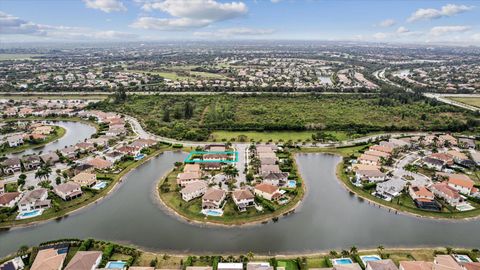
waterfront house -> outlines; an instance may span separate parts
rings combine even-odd
[[[110,168],[113,164],[112,162],[102,158],[94,158],[87,161],[86,164],[92,165],[95,169],[102,170]]]
[[[281,186],[285,185],[288,179],[289,173],[283,172],[277,173],[271,172],[273,173],[268,173],[263,176],[263,183],[266,183],[277,186]]]
[[[432,270],[433,268],[433,264],[432,262],[420,261],[400,261],[399,264],[399,270]]]
[[[434,194],[424,186],[410,186],[408,190],[409,190],[409,194],[413,200],[420,199],[434,200]]]
[[[201,171],[200,165],[198,164],[185,164],[184,169],[183,167],[183,172],[186,173],[200,173]]]
[[[466,263],[463,263],[463,268],[466,270],[480,270],[480,262],[470,262]],[[479,259],[480,259],[479,257],[478,259],[477,257],[477,261],[480,261]]]
[[[398,270],[398,268],[391,259],[383,259],[385,260],[373,261],[368,261],[366,266],[365,270]]]
[[[182,194],[182,199],[187,202],[193,199],[201,196],[204,195],[208,187],[208,184],[204,181],[200,180],[198,181],[194,181],[186,184],[184,188],[180,191],[181,196]]]
[[[373,156],[384,157],[382,158],[387,158],[391,156],[389,153],[372,150],[370,150],[365,152],[364,153],[364,154]]]
[[[38,168],[41,164],[41,160],[39,156],[35,155],[30,155],[22,157],[22,163],[25,170],[34,170]]]
[[[106,161],[107,160],[111,162],[114,163],[119,160],[124,156],[124,154],[116,150],[114,150],[105,154]]]
[[[60,184],[54,187],[53,191],[56,194],[64,200],[67,201],[81,196],[82,194],[81,186],[79,184],[72,181],[68,181],[68,182]]]
[[[352,169],[353,171],[362,170],[378,170],[382,167],[375,165],[364,164],[358,163],[356,163],[352,165]]]
[[[355,173],[357,181],[365,181],[365,180],[369,182],[378,182],[385,181],[386,177],[386,174],[377,169],[378,170],[357,170]]]
[[[24,263],[21,257],[16,257],[12,259],[7,261],[2,264],[0,264],[0,270],[23,270],[25,267]]]
[[[34,128],[34,130],[30,133],[35,134],[48,135],[54,131],[52,130],[54,130],[52,126],[44,125],[46,126],[39,126]]]
[[[375,165],[380,165],[380,163],[381,157],[364,154],[363,154],[358,158],[358,162],[362,164]]]
[[[269,265],[271,264],[268,262],[248,262],[247,265],[246,270],[274,270],[274,267]]]
[[[201,179],[201,175],[200,172],[190,172],[186,173],[179,173],[177,176],[177,184],[183,187],[184,186],[188,183],[193,181],[197,181]]]
[[[393,178],[384,182],[378,183],[376,186],[376,195],[384,199],[390,200],[390,199],[395,197],[401,194],[401,193],[404,189],[406,185],[406,181],[397,178]]]
[[[29,212],[33,210],[40,209],[45,209],[50,207],[51,202],[48,198],[48,190],[44,188],[38,188],[40,189],[36,189],[29,191],[27,191],[20,201],[18,203],[19,212]]]
[[[453,158],[453,159],[455,163],[460,164],[465,161],[470,159],[469,158],[466,154],[465,154],[459,151],[455,150],[450,150],[445,153],[449,155]]]
[[[45,249],[39,250],[32,265],[31,270],[62,270],[64,261],[68,253],[63,249],[47,248],[49,249]]]
[[[362,269],[358,263],[352,263],[348,264],[340,264],[334,265],[333,269],[336,270],[362,270]]]
[[[118,148],[117,151],[122,153],[126,155],[135,156],[136,156],[140,153],[139,149],[138,149],[134,147],[128,146],[122,146]]]
[[[271,201],[278,199],[281,195],[279,192],[279,188],[276,186],[270,184],[264,183],[262,183],[255,186],[254,191],[255,195]]]
[[[259,174],[263,176],[263,177],[270,173],[280,173],[282,172],[279,167],[279,165],[261,165],[260,169],[259,170]]]
[[[40,155],[40,158],[43,163],[48,165],[52,165],[60,161],[60,159],[56,152],[50,152],[45,154]]]
[[[223,166],[222,163],[218,162],[208,162],[203,164],[203,169],[206,170],[212,171],[213,170],[221,170]]]
[[[473,189],[474,189],[474,181],[470,179],[470,177],[464,174],[447,174],[439,173],[437,174],[448,178],[447,182],[449,186],[464,194],[469,195],[471,194]]]
[[[443,199],[444,200],[449,204],[453,206],[459,205],[462,201],[463,202],[462,198],[457,190],[448,185],[448,183],[444,182],[440,182],[442,183],[437,183],[430,186],[430,188],[434,194],[436,196]]]
[[[96,184],[96,174],[92,173],[85,172],[81,172],[73,177],[71,180],[81,186],[85,186],[90,187]]]
[[[3,168],[3,172],[6,174],[12,174],[18,171],[21,171],[21,163],[20,159],[16,157],[11,157],[13,158],[8,158],[2,162]]]
[[[71,147],[66,147],[60,150],[59,151],[62,156],[69,159],[76,159],[77,150],[76,149],[74,146],[69,146]]]
[[[157,142],[157,141],[150,139],[138,139],[136,140],[130,144],[130,146],[135,147],[139,149],[141,149],[155,145]]]
[[[226,192],[223,190],[216,188],[209,188],[205,193],[202,198],[202,208],[205,209],[217,209],[221,208],[222,204],[226,197]]]
[[[269,158],[277,160],[278,159],[275,153],[273,152],[264,152],[260,153],[257,153],[258,158],[261,160],[265,158]]]
[[[218,263],[217,269],[220,270],[243,270],[243,263]]]
[[[65,268],[64,270],[95,270],[99,265],[102,259],[102,252],[100,251],[78,251]]]
[[[16,134],[18,135],[13,135],[8,137],[7,140],[9,147],[16,147],[24,144],[24,135],[22,134]]]
[[[0,193],[0,208],[2,207],[11,208],[15,206],[18,202],[20,199],[22,194],[19,192],[8,192],[4,193]]]
[[[185,270],[213,270],[213,267],[209,266],[189,266],[185,268],[187,269]]]
[[[255,204],[254,200],[255,198],[251,191],[247,189],[239,189],[241,190],[236,190],[232,192],[232,198],[234,202],[239,210],[241,212],[245,211],[247,207],[254,206]]]

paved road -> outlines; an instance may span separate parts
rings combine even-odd
[[[469,110],[474,111],[480,111],[480,108],[470,105],[462,103],[450,99],[447,97],[469,97],[480,98],[480,94],[458,94],[452,95],[432,93],[425,93],[424,96],[435,99],[442,102]]]
[[[412,180],[411,181],[412,185],[426,186],[430,184],[431,184],[431,180],[427,177],[425,175],[408,171],[404,169],[405,165],[413,163],[416,160],[420,158],[420,156],[415,152],[411,153],[409,153],[404,156],[399,160],[398,160],[394,166],[395,167],[393,171],[392,170],[393,178],[403,179],[401,178],[406,175],[410,176],[414,179]]]

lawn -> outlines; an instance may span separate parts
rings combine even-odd
[[[475,130],[477,123],[471,120],[479,118],[475,114],[447,104],[433,102],[419,98],[406,101],[372,95],[276,95],[269,94],[255,95],[235,95],[219,94],[206,96],[192,95],[150,96],[131,95],[122,105],[106,101],[96,104],[91,107],[109,111],[115,111],[136,117],[147,130],[162,136],[178,139],[207,141],[213,135],[216,140],[230,139],[248,131],[251,137],[274,139],[269,137],[305,139],[315,132],[320,131],[333,132],[339,141],[354,135],[376,132],[401,131],[440,131],[444,130],[455,131]],[[274,133],[266,135],[264,131],[270,131]],[[275,133],[280,131],[287,133]]]
[[[43,100],[47,99],[52,100],[69,100],[73,99],[86,100],[101,100],[105,99],[109,96],[105,94],[69,94],[67,95],[53,94],[46,92],[43,94],[28,94],[30,93],[25,94],[12,92],[13,93],[5,93],[0,95],[0,99],[17,100]]]
[[[298,265],[296,261],[292,260],[279,260],[277,266],[280,267],[284,267],[285,269],[286,270],[298,270]]]
[[[15,60],[22,60],[33,59],[31,58],[38,56],[42,56],[39,54],[17,54],[1,53],[0,56],[0,61]]]
[[[473,106],[480,108],[480,97],[449,97],[449,99],[462,103]]]

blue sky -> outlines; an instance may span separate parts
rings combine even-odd
[[[104,41],[197,40],[266,39],[319,40],[351,40],[377,42],[429,43],[480,44],[480,1],[414,1],[377,0],[371,1],[337,0],[163,0],[0,0],[0,42],[46,41]]]

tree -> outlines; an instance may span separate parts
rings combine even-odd
[[[29,247],[27,245],[23,245],[18,249],[17,254],[18,256],[22,256],[26,255],[29,249]]]
[[[357,247],[356,246],[352,246],[350,249],[350,253],[353,255],[356,255],[358,251]]]
[[[18,179],[17,181],[17,185],[20,186],[24,185],[27,177],[25,174],[20,174]]]
[[[246,256],[247,256],[247,257],[249,260],[250,261],[254,259],[254,253],[251,251],[249,251]]]
[[[339,256],[338,255],[337,251],[333,250],[332,250],[329,252],[330,256],[335,257]]]
[[[193,115],[194,111],[193,106],[190,101],[187,101],[185,104],[185,110],[184,115],[186,119],[191,119],[189,118],[193,117]]]
[[[123,87],[120,87],[120,89],[119,87],[115,93],[114,100],[115,103],[122,103],[126,101],[127,97],[127,95]]]
[[[384,249],[384,246],[381,245],[377,247],[378,252],[379,252],[381,255]]]

